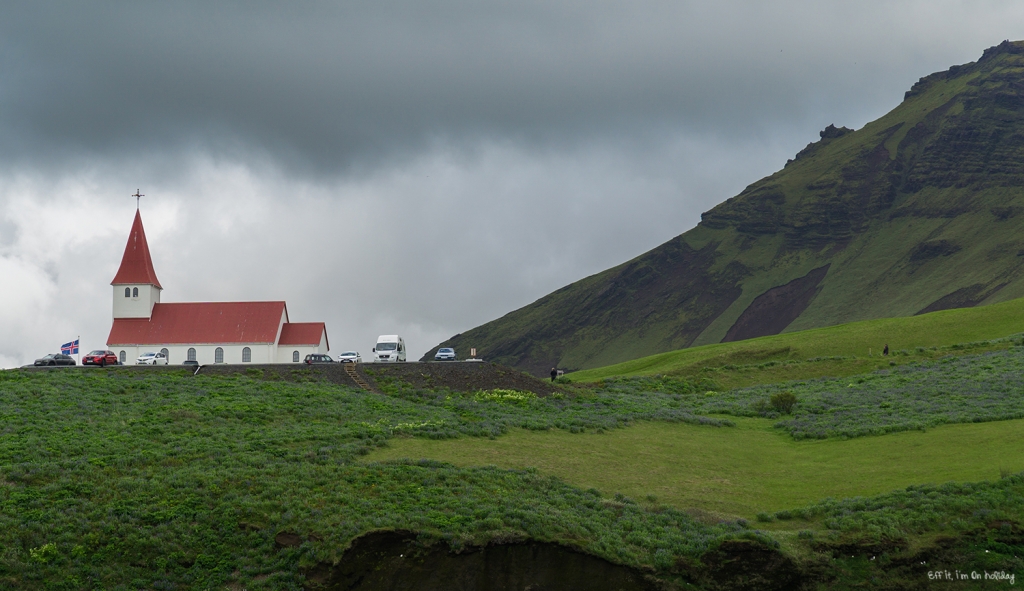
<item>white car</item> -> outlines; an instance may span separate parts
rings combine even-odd
[[[136,364],[143,365],[168,365],[168,359],[160,352],[148,352],[143,354],[136,359]]]
[[[339,362],[344,363],[361,363],[362,361],[361,357],[359,353],[354,351],[347,351],[341,353],[338,357]]]
[[[438,349],[434,357],[436,361],[456,361],[456,353],[454,349],[446,347]]]

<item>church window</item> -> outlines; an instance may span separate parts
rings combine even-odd
[[[244,347],[242,351],[242,362],[245,363],[251,362],[251,351],[249,347]]]
[[[300,356],[299,351],[293,351],[292,357],[292,361],[297,363],[298,361],[299,363],[299,358]]]
[[[163,348],[160,351],[160,352],[169,363],[169,352],[167,348]]]
[[[132,296],[133,298],[137,298],[139,294],[138,289],[137,287],[132,289]]]
[[[126,298],[130,297],[131,291],[129,287],[127,287],[126,286],[124,295]]]
[[[194,348],[189,348],[187,351],[187,360],[192,361],[196,361],[196,349]]]
[[[122,364],[126,363],[126,351],[122,350],[121,350],[119,354],[120,363]]]
[[[215,363],[224,363],[224,353],[223,348],[217,347],[215,350]]]

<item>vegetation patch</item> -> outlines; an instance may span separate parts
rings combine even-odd
[[[689,429],[733,444],[733,452],[715,455],[718,463],[753,453],[761,463],[774,452],[742,433],[814,451],[823,442],[784,439],[764,418],[731,421],[694,414],[695,400],[714,402],[732,396],[680,378],[613,379],[603,389],[571,388],[544,397],[511,388],[464,392],[422,389],[396,379],[391,396],[374,394],[318,380],[261,380],[246,374],[215,376],[113,369],[102,371],[31,372],[15,370],[0,375],[0,586],[23,589],[202,589],[233,585],[250,589],[308,589],[318,568],[337,563],[353,539],[372,531],[410,531],[459,553],[461,549],[528,540],[553,543],[683,584],[730,588],[754,575],[729,569],[748,554],[780,567],[780,577],[791,582],[811,571],[778,552],[801,552],[781,529],[770,535],[742,521],[662,503],[661,490],[645,485],[637,498],[568,483],[535,467],[460,466],[419,459],[366,463],[366,455],[405,435],[405,441],[483,442],[505,432],[560,435],[588,444],[603,438],[640,432],[613,428],[637,423]],[[814,553],[818,543],[840,548],[852,536],[866,540],[885,501],[841,505],[779,514],[778,507],[807,505],[787,502],[759,475],[740,485],[773,497],[765,529],[796,522],[807,535],[793,538]],[[960,489],[960,501],[934,505],[934,517],[914,523],[897,516],[886,536],[902,535],[913,543],[945,528],[943,514],[964,520],[965,529],[950,530],[972,535],[990,513],[964,514],[976,489]],[[996,566],[1019,547],[1012,537],[992,537]],[[1011,494],[993,515],[998,519],[1019,509]],[[885,441],[885,437],[832,442],[839,446]],[[636,466],[653,441],[647,439],[629,461]],[[800,489],[807,486],[791,473],[782,477]],[[562,444],[559,455],[571,460],[574,453]],[[795,412],[806,402],[796,388]],[[864,462],[877,463],[878,454],[864,453]],[[592,467],[608,472],[610,466],[596,462]],[[675,453],[676,464],[688,455]]]
[[[951,357],[931,362],[914,363],[861,376],[774,384],[739,390],[693,405],[693,412],[772,416],[792,413],[792,417],[780,421],[776,424],[796,438],[851,437],[933,427],[940,424],[991,421],[1024,418],[1024,347],[1015,347],[1008,351],[961,357]]]
[[[946,425],[925,431],[909,431],[874,437],[793,440],[769,419],[736,417],[732,428],[720,429],[677,423],[641,422],[627,428],[601,433],[572,434],[563,430],[539,431],[514,430],[494,440],[483,438],[448,440],[405,438],[390,440],[387,447],[375,449],[366,457],[371,460],[383,460],[428,458],[466,467],[489,465],[512,469],[533,467],[581,488],[595,488],[609,495],[617,491],[646,503],[683,509],[703,520],[746,518],[753,521],[758,513],[773,514],[779,510],[801,507],[826,498],[867,497],[917,484],[987,480],[1024,469],[1024,420]]]
[[[428,461],[364,464],[361,457],[399,434],[444,438],[472,435],[495,436],[513,427],[575,431],[615,428],[644,418],[726,424],[681,410],[672,395],[587,394],[540,397],[492,390],[487,394],[397,388],[396,396],[382,396],[321,381],[260,380],[248,375],[212,376],[113,369],[101,371],[0,371],[0,586],[11,588],[206,589],[234,582],[248,589],[298,589],[304,587],[305,568],[337,561],[352,539],[370,530],[407,529],[437,538],[452,547],[505,539],[530,539],[570,545],[607,560],[636,567],[665,568],[682,556],[697,557],[718,539],[747,532],[741,523],[701,524],[681,510],[638,503],[622,495],[608,499],[595,490],[576,488],[532,469],[464,468]]]

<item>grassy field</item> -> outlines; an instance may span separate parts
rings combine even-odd
[[[23,589],[304,589],[309,568],[336,563],[352,540],[370,531],[403,529],[457,549],[473,544],[526,539],[566,544],[617,563],[647,569],[671,580],[692,576],[701,559],[730,540],[814,558],[819,542],[845,548],[884,536],[888,540],[930,539],[942,532],[975,549],[961,564],[1016,565],[1017,543],[997,531],[987,547],[973,542],[995,517],[1015,523],[1024,511],[1024,478],[998,478],[1021,469],[1022,421],[995,421],[991,403],[1006,406],[1021,390],[999,376],[1014,372],[1024,347],[1007,345],[1009,350],[904,368],[834,392],[817,381],[792,386],[798,397],[791,419],[802,419],[833,403],[845,412],[874,406],[877,397],[904,396],[913,403],[930,395],[889,388],[908,372],[938,373],[961,381],[982,371],[994,385],[977,398],[959,397],[957,421],[990,420],[845,440],[837,435],[867,424],[892,425],[891,416],[928,419],[938,406],[916,403],[885,414],[851,412],[821,439],[798,439],[782,425],[787,417],[757,418],[765,393],[755,389],[707,394],[704,382],[675,378],[624,378],[586,387],[570,386],[548,397],[512,390],[465,392],[421,388],[396,380],[381,395],[338,386],[300,370],[269,379],[259,370],[228,376],[194,376],[188,371],[149,372],[142,368],[0,372],[0,587]],[[938,487],[856,499],[925,482],[988,481],[961,488]],[[731,411],[729,416],[706,416],[708,403]],[[275,540],[285,534],[299,545],[281,547]],[[865,581],[879,572],[861,569]],[[418,459],[377,461],[402,455]]]
[[[1024,471],[1024,420],[942,426],[934,429],[844,440],[796,441],[773,427],[774,420],[735,417],[736,427],[727,429],[651,421],[601,434],[572,434],[558,430],[539,432],[517,430],[495,440],[476,438],[438,441],[415,438],[392,439],[387,447],[373,451],[367,459],[429,458],[462,466],[492,465],[505,468],[535,467],[577,486],[597,489],[608,495],[618,492],[640,499],[653,494],[658,501],[682,509],[696,509],[752,519],[758,514],[803,506],[827,497],[839,498],[873,495],[916,484],[995,479],[1004,473]]]
[[[208,376],[111,368],[106,370],[0,371],[0,589],[219,589],[229,584],[248,589],[302,589],[306,568],[336,561],[353,538],[376,529],[409,529],[456,546],[498,538],[561,541],[622,564],[667,568],[679,556],[697,556],[724,536],[747,530],[738,523],[704,524],[677,510],[657,510],[572,486],[537,471],[457,467],[429,462],[365,464],[360,457],[399,434],[431,438],[475,435],[493,438],[509,428],[611,429],[639,418],[702,422],[665,395],[605,397],[610,405],[500,390],[464,394],[411,389],[384,396],[317,381],[298,369],[290,381],[258,379],[263,375]],[[275,537],[285,531],[303,541],[298,547],[276,548]]]
[[[1005,338],[1024,331],[1024,298],[982,307],[941,311],[917,316],[871,320],[734,342],[708,345],[659,354],[605,367],[575,372],[566,376],[573,382],[595,381],[609,377],[652,375],[660,374],[685,376],[704,375],[722,383],[723,387],[736,387],[785,379],[858,374],[894,363],[933,358],[937,355],[1003,347],[1009,344],[979,345],[973,349],[962,344]],[[880,353],[886,343],[893,355],[884,359]],[[787,364],[778,363],[765,367],[768,362],[791,362]]]

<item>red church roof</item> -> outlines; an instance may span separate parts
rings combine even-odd
[[[281,345],[301,345],[316,346],[320,344],[321,338],[326,333],[325,323],[321,322],[310,322],[306,323],[289,323],[284,325],[279,343]]]
[[[125,284],[150,284],[162,289],[155,272],[151,258],[141,218],[140,212],[137,210],[120,266],[113,280],[110,285]]]
[[[115,318],[107,341],[108,345],[204,344],[251,343],[277,343],[279,329],[283,318],[287,328],[287,311],[284,301],[263,302],[158,303],[154,305],[152,319]],[[319,334],[315,342],[319,345]]]

